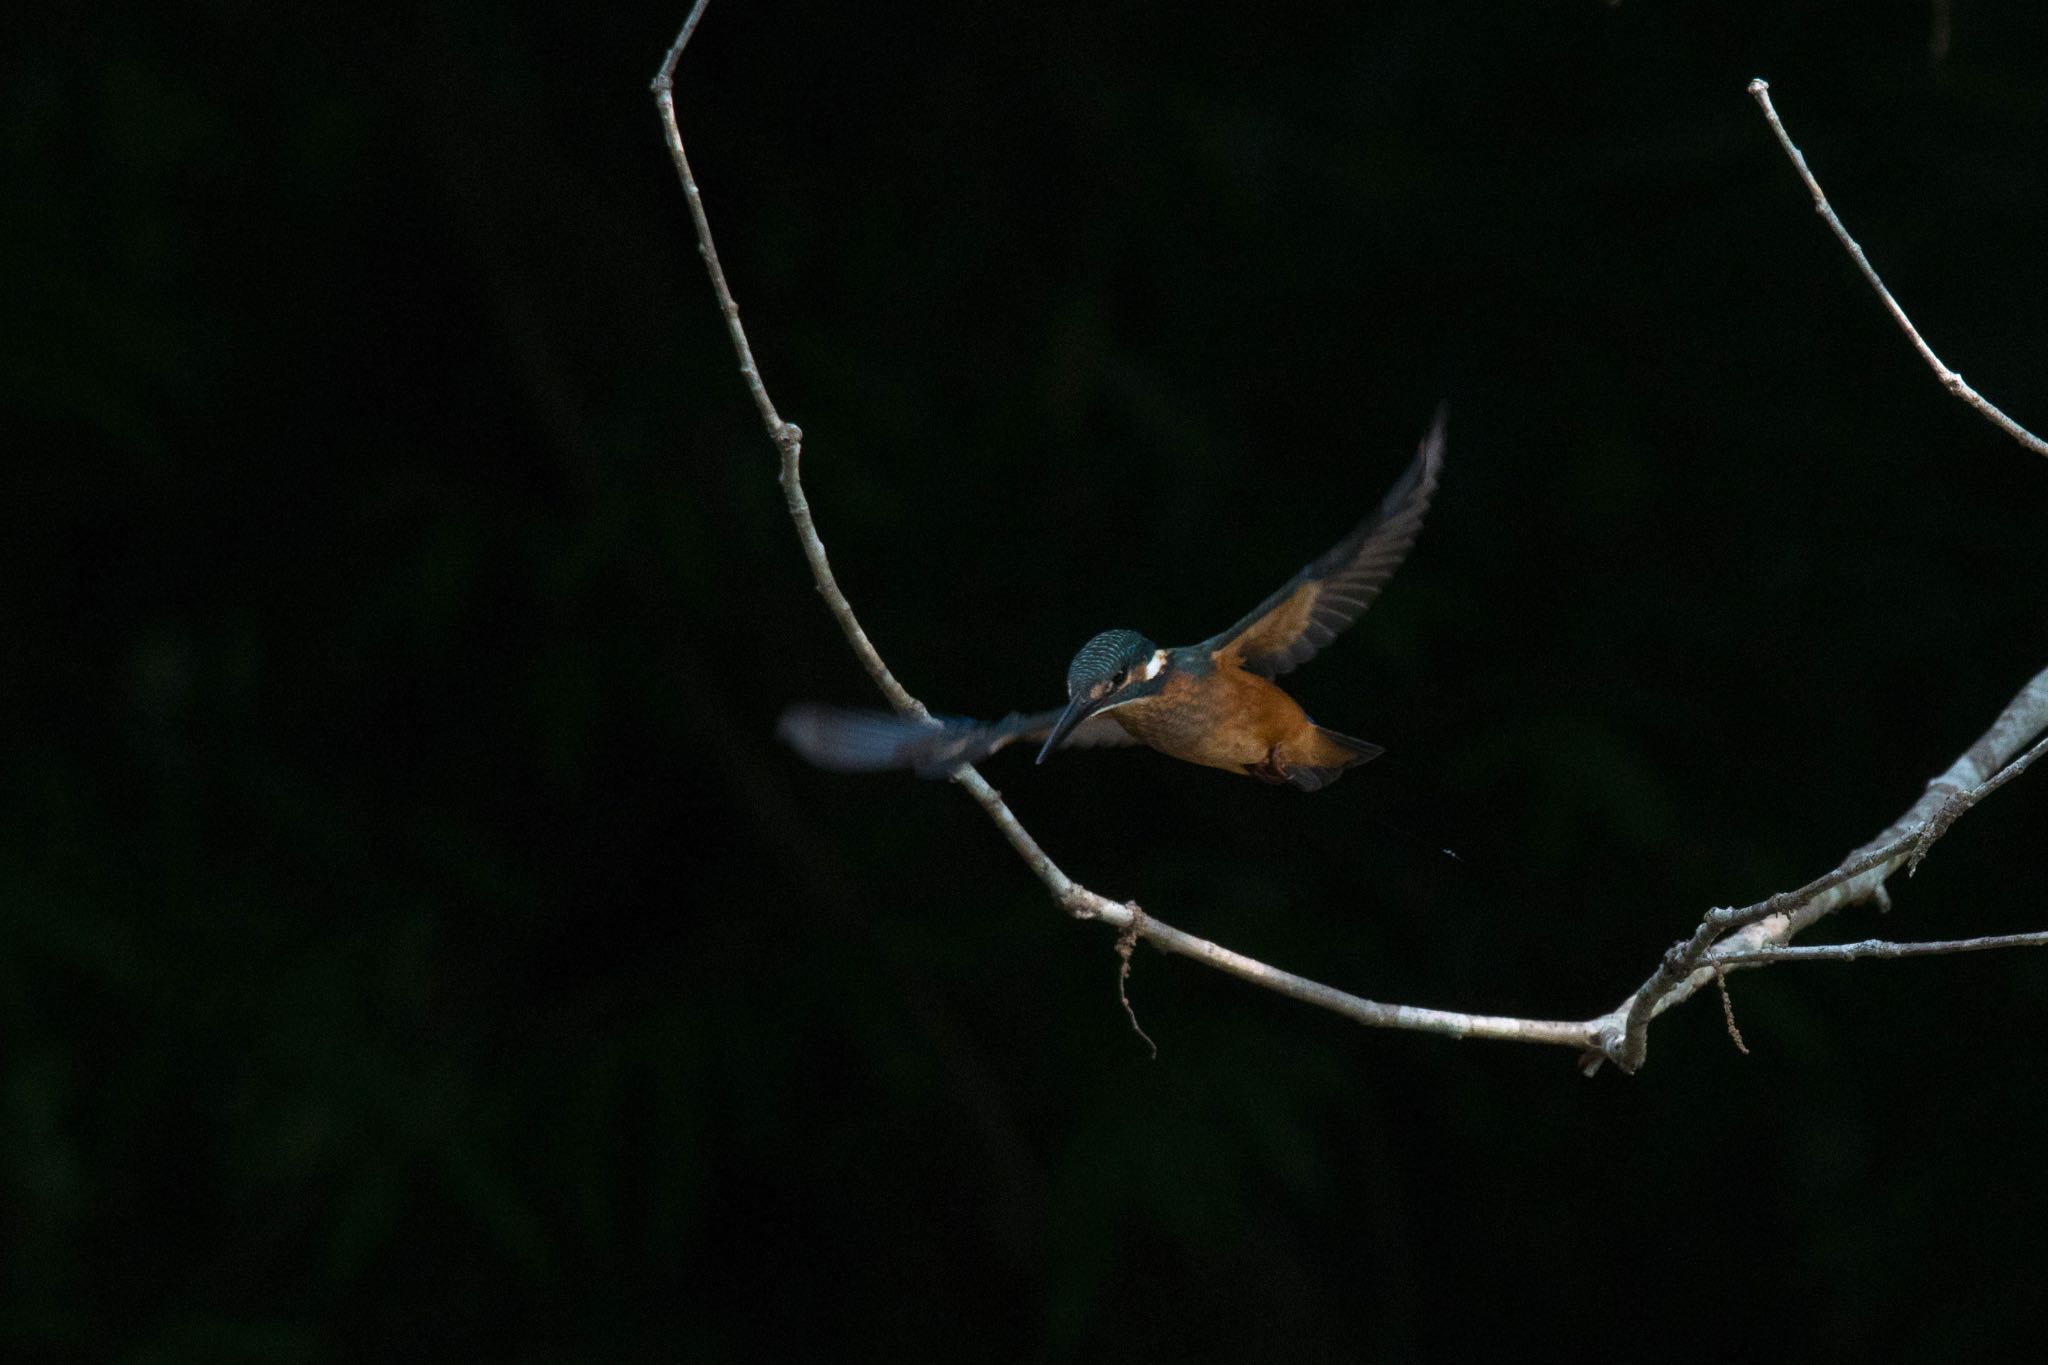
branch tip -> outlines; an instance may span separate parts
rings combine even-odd
[[[1758,104],[1781,147],[1813,199],[1816,213],[1821,216],[1899,327],[1944,388],[2028,450],[2048,457],[2048,443],[2015,421],[1966,383],[1960,374],[1947,366],[1929,346],[1828,202],[1824,192],[1773,106],[1767,81],[1755,77],[1746,88]]]

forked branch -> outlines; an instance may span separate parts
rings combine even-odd
[[[1065,875],[976,769],[964,764],[950,775],[979,804],[1060,906],[1076,917],[1113,927],[1126,951],[1131,937],[1368,1026],[1404,1029],[1450,1036],[1563,1045],[1584,1053],[1591,1069],[1607,1058],[1632,1071],[1644,1059],[1648,1022],[1720,971],[1790,959],[1819,960],[1819,951],[1776,946],[1835,907],[1882,893],[1883,880],[1904,861],[1915,861],[1956,815],[2032,761],[2043,745],[2011,764],[2012,755],[2048,727],[2048,670],[2019,695],[1987,733],[1885,834],[1814,884],[1739,911],[1714,911],[1691,937],[1675,945],[1649,980],[1612,1012],[1579,1022],[1485,1015],[1373,1001],[1288,972],[1175,928],[1133,904],[1103,896]],[[766,388],[718,256],[708,218],[681,139],[673,102],[673,71],[709,0],[696,1],[652,84],[665,138],[682,186],[703,260],[746,385],[780,458],[780,483],[815,583],[856,656],[890,704],[904,714],[923,716],[926,708],[892,674],[838,585],[801,484],[802,431],[781,418]],[[1902,956],[1979,947],[2031,945],[2041,934],[1945,945],[1850,945],[1833,956]]]

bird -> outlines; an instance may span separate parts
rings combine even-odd
[[[1382,747],[1317,725],[1274,680],[1311,659],[1364,613],[1412,549],[1438,487],[1445,449],[1445,411],[1440,406],[1408,467],[1373,513],[1230,628],[1197,644],[1169,649],[1128,628],[1102,631],[1085,642],[1067,666],[1065,707],[1008,716],[992,722],[802,704],[787,708],[778,724],[778,736],[815,766],[845,772],[905,769],[937,778],[1019,741],[1037,744],[1040,765],[1055,751],[1139,743],[1181,760],[1307,791],[1321,790],[1348,770],[1382,754]]]

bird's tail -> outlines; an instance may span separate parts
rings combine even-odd
[[[1315,726],[1315,749],[1308,762],[1289,766],[1286,780],[1304,791],[1316,791],[1331,784],[1348,769],[1369,761],[1385,752],[1382,746],[1347,736],[1320,726]]]

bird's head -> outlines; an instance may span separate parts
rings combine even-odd
[[[1110,629],[1095,636],[1076,653],[1067,670],[1068,705],[1050,733],[1036,760],[1041,763],[1081,723],[1091,716],[1159,692],[1164,684],[1166,652],[1135,631]]]

